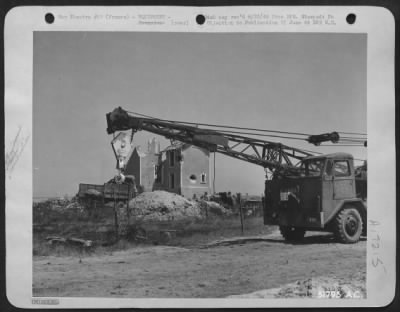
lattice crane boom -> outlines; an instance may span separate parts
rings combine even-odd
[[[222,131],[200,128],[182,123],[162,120],[151,118],[146,118],[133,116],[120,107],[118,107],[106,115],[107,123],[107,133],[111,134],[117,131],[132,130],[132,134],[142,130],[163,136],[168,139],[174,140],[204,148],[212,152],[216,152],[261,166],[272,171],[285,168],[292,169],[296,169],[295,164],[299,161],[306,157],[316,155],[309,152],[279,143],[234,134]],[[331,140],[330,135],[324,135],[323,140]],[[337,135],[336,132],[331,134],[335,139]]]

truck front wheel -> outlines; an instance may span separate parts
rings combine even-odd
[[[335,219],[334,229],[334,233],[339,242],[348,244],[351,243],[355,243],[359,241],[363,228],[363,224],[361,216],[358,210],[352,207],[348,207],[341,210],[337,215]]]
[[[299,241],[303,239],[305,234],[305,230],[301,228],[298,228],[290,226],[280,226],[280,231],[282,236],[284,237],[286,241]]]

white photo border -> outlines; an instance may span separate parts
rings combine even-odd
[[[8,12],[5,21],[5,140],[6,153],[12,141],[18,136],[24,147],[11,173],[6,172],[6,284],[8,300],[17,307],[30,308],[119,308],[127,307],[146,308],[164,307],[175,308],[185,307],[220,308],[281,307],[330,307],[385,306],[393,300],[395,292],[396,270],[396,184],[395,131],[394,36],[395,22],[391,12],[382,7],[334,6],[308,6],[200,7],[165,7],[161,6],[113,7],[76,7],[70,6],[36,7],[17,7]],[[367,257],[367,299],[188,299],[142,298],[32,298],[32,119],[33,35],[35,31],[76,31],[155,32],[290,32],[313,33],[367,33],[367,102],[368,152],[368,187],[369,201],[368,222],[376,226],[368,226]],[[331,14],[337,25],[229,25],[198,25],[195,20],[196,14],[213,15],[264,13],[273,14]],[[163,14],[184,22],[176,25],[139,25],[136,20],[111,20],[59,19],[59,15],[112,15],[133,14]],[[51,25],[46,23],[44,17],[47,12],[53,13],[57,20]],[[356,23],[351,25],[346,22],[346,17],[350,12],[357,15]],[[53,300],[53,306],[37,299]],[[379,247],[373,238],[379,235]]]

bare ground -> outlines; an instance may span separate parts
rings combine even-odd
[[[186,248],[167,246],[144,246],[98,255],[61,257],[53,256],[33,256],[33,296],[40,296],[157,298],[164,297],[175,298],[216,298],[244,294],[248,297],[303,297],[304,293],[296,291],[296,287],[308,280],[317,281],[326,289],[331,288],[330,282],[356,286],[365,296],[366,254],[366,240],[350,245],[345,245],[334,242],[332,236],[318,233],[309,234],[301,244],[284,243],[277,233],[271,235],[252,237],[246,240],[234,239],[219,241],[210,244]],[[275,291],[261,291],[271,288]]]

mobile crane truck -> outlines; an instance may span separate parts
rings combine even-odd
[[[107,133],[111,134],[117,131],[131,130],[133,136],[135,132],[142,130],[163,136],[168,139],[176,140],[258,165],[263,167],[266,172],[264,209],[264,225],[278,225],[282,236],[289,241],[301,240],[304,236],[306,231],[326,231],[333,232],[340,243],[355,243],[359,241],[361,235],[366,235],[367,216],[366,193],[366,162],[363,167],[355,168],[353,156],[347,153],[338,153],[322,155],[316,155],[311,152],[295,148],[279,143],[267,141],[236,134],[235,131],[199,128],[197,124],[164,120],[160,119],[134,116],[128,112],[119,107],[106,115],[107,123]],[[318,146],[322,142],[338,142],[340,138],[337,132],[316,135],[311,135],[305,140]]]

